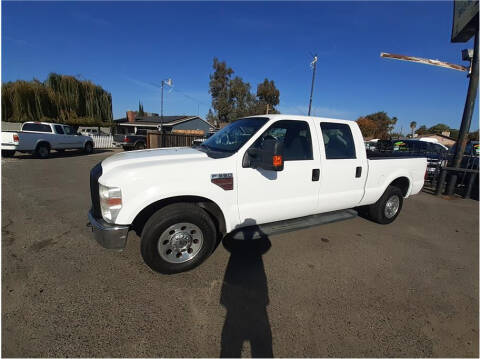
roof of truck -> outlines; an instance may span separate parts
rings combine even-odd
[[[353,122],[349,120],[348,120],[329,118],[325,117],[309,116],[296,115],[280,114],[266,114],[262,115],[258,115],[245,117],[245,118],[262,117],[267,117],[270,119],[280,119],[278,118],[285,119],[310,119],[322,121],[334,122],[338,123]]]

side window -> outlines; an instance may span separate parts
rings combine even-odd
[[[56,125],[54,126],[55,128],[55,132],[58,134],[64,134],[64,131],[62,126],[60,125]]]
[[[356,154],[354,142],[350,127],[345,124],[337,123],[321,122],[321,128],[324,142],[326,157],[328,159],[356,159]]]
[[[23,131],[46,132],[52,132],[51,128],[49,125],[38,123],[27,123],[23,125],[22,130]]]
[[[64,126],[65,132],[68,135],[75,135],[78,133],[76,132],[75,132],[74,128],[70,126]]]
[[[304,121],[282,120],[273,124],[258,138],[253,146],[258,148],[262,148],[263,141],[267,138],[275,138],[284,144],[284,161],[313,160],[313,156],[311,136],[308,123]]]

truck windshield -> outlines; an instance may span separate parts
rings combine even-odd
[[[269,119],[259,117],[257,118],[251,118],[239,119],[225,127],[207,139],[201,146],[208,150],[220,152],[234,153],[242,147]]]

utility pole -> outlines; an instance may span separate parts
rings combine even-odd
[[[474,46],[473,57],[471,60],[471,70],[468,90],[460,129],[457,141],[456,150],[453,162],[451,167],[459,168],[464,154],[468,133],[469,132],[477,94],[479,78],[479,38],[478,27],[474,39]],[[457,179],[457,175],[455,172],[451,174],[446,187],[446,194],[451,195],[454,193]]]
[[[270,113],[269,112],[269,105],[267,102],[266,109],[266,114]]]
[[[308,116],[310,116],[311,112],[312,99],[313,95],[314,84],[316,69],[316,64],[318,60],[317,54],[316,56],[315,54],[313,60],[311,64],[313,67],[313,71],[312,80],[310,97],[309,104]]]

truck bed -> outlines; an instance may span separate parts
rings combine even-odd
[[[408,152],[404,152],[394,151],[383,152],[367,150],[366,152],[367,156],[367,159],[372,160],[393,159],[397,159],[418,158],[426,158],[426,156],[422,155],[413,154]]]

